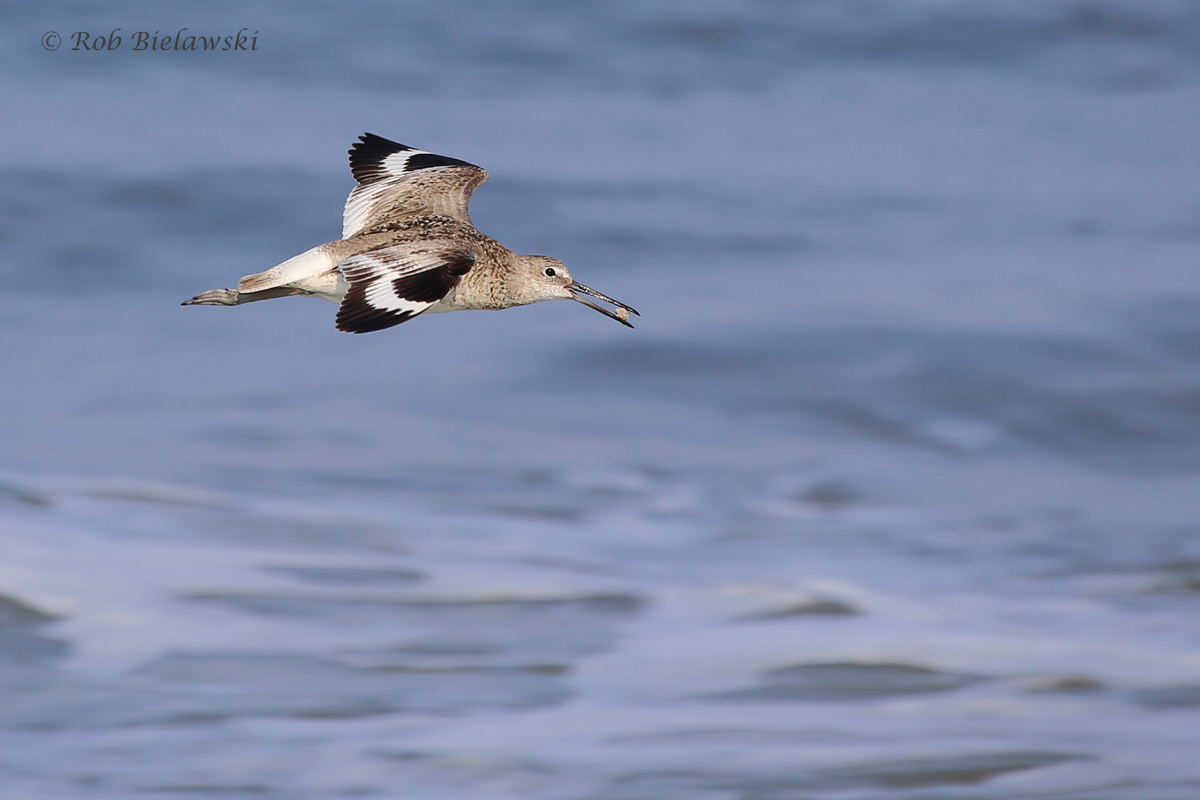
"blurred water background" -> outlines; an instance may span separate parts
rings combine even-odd
[[[0,4],[0,40],[0,417],[0,798],[523,798],[565,800],[1196,799],[1200,786],[1200,4],[1171,0],[1013,1],[619,0],[528,2]],[[641,310],[636,332],[571,303],[425,318],[367,337],[336,333],[331,304],[292,298],[235,309],[178,307],[179,301],[339,236],[348,144],[364,130],[481,165],[493,174],[472,205],[475,224],[517,251],[561,256],[580,280]],[[73,52],[70,33],[257,33],[253,52]],[[59,51],[42,48],[44,31],[64,37]]]

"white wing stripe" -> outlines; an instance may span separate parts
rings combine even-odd
[[[353,190],[349,196],[344,210],[342,239],[348,238],[361,230],[370,217],[374,206],[387,192],[394,191],[398,182],[394,180],[385,180],[365,186],[360,186]]]
[[[366,298],[370,305],[376,308],[391,311],[416,314],[428,308],[432,304],[425,302],[414,302],[397,296],[392,288],[390,281],[383,280],[377,282],[366,290]]]
[[[427,154],[427,151],[413,150],[407,150],[394,153],[386,157],[380,162],[380,166],[392,177],[401,177],[405,174],[407,164],[413,156]]]

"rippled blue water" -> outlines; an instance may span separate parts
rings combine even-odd
[[[25,798],[331,797],[760,800],[806,798],[1189,800],[1200,794],[1200,625],[1200,8],[1185,2],[703,2],[304,4],[4,4],[0,45],[0,366],[0,797]],[[517,250],[560,256],[581,280],[643,312],[635,332],[571,303],[423,318],[377,335],[337,334],[331,305],[295,298],[234,309],[178,307],[178,302],[338,236],[349,142],[365,130],[486,166],[493,177],[472,202],[475,224]],[[172,34],[183,26],[200,35],[258,31],[253,53],[72,52],[72,31]],[[40,45],[51,29],[65,40],[57,52]]]

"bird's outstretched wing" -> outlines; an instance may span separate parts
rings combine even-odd
[[[412,217],[435,214],[451,217],[469,225],[468,202],[473,191],[489,178],[486,171],[468,162],[415,149],[366,132],[349,151],[351,170],[358,184],[348,197],[343,214],[343,239]]]
[[[348,257],[337,265],[349,286],[337,312],[336,323],[338,330],[354,333],[372,332],[397,325],[423,312],[445,297],[474,265],[480,253],[456,241],[428,240],[400,244]]]

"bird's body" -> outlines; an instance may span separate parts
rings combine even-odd
[[[358,272],[366,271],[386,276],[390,254],[399,254],[424,266],[423,256],[439,262],[418,273],[435,271],[424,279],[442,277],[437,283],[450,284],[445,294],[419,313],[477,309],[501,309],[518,305],[506,277],[515,271],[517,255],[467,224],[439,215],[416,217],[392,224],[388,228],[320,245],[264,272],[242,278],[238,283],[239,302],[252,302],[260,292],[291,289],[296,294],[306,294],[342,304],[351,287],[342,264],[356,258],[348,266],[358,265]],[[467,267],[456,283],[452,280],[456,267]]]
[[[265,271],[241,278],[237,289],[216,289],[196,296],[183,304],[234,305],[292,295],[316,296],[339,304],[337,327],[346,332],[363,333],[391,327],[422,313],[477,309],[502,309],[550,299],[575,299],[625,324],[633,309],[574,281],[561,261],[543,256],[520,256],[475,229],[466,210],[471,193],[489,177],[483,169],[463,161],[421,151],[366,133],[350,151],[350,166],[358,184],[347,199],[343,219],[343,239],[318,246]],[[584,298],[591,296],[614,305],[615,312]]]

